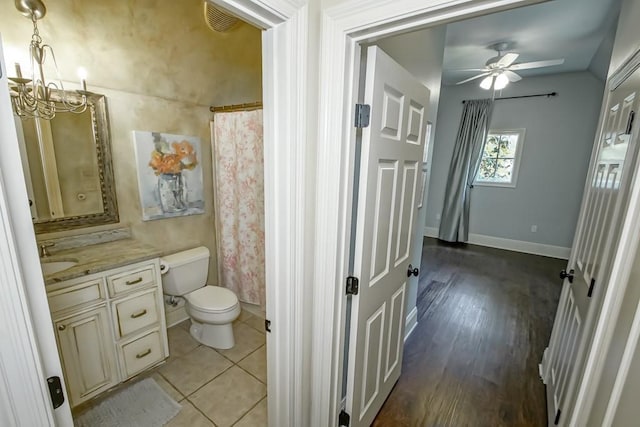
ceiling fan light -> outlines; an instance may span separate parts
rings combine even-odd
[[[480,86],[483,89],[488,90],[492,87],[494,76],[492,75],[490,75],[486,77],[481,81]]]
[[[497,90],[500,90],[505,88],[509,82],[509,80],[506,74],[502,73],[496,77],[494,88]]]

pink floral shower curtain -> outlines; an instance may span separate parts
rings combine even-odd
[[[212,128],[213,137],[214,193],[214,205],[217,235],[219,284],[235,292],[240,300],[265,307],[264,191],[263,140],[262,109],[253,111],[225,112],[215,113]]]

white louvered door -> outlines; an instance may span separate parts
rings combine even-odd
[[[577,235],[568,267],[574,275],[565,279],[549,347],[545,353],[542,365],[542,375],[547,387],[547,400],[549,425],[562,425],[569,419],[561,413],[573,397],[585,358],[584,353],[594,326],[595,310],[599,310],[609,274],[615,246],[620,234],[620,214],[627,201],[632,172],[629,167],[637,154],[637,131],[634,122],[640,99],[640,71],[636,71],[611,93],[596,159],[590,166],[589,180],[590,186],[586,192]]]
[[[347,389],[347,410],[351,415],[351,426],[369,426],[399,377],[402,363],[405,316],[405,293],[417,211],[417,196],[421,162],[425,142],[426,118],[429,95],[429,90],[377,47],[368,47],[364,103],[371,105],[371,125],[363,130],[356,226],[356,239],[354,251],[354,275],[360,279],[360,292],[352,298]]]

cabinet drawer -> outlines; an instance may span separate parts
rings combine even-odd
[[[164,357],[162,342],[160,332],[156,330],[144,336],[121,346],[121,355],[123,363],[123,375],[127,378],[161,361]]]
[[[157,291],[153,290],[144,294],[114,302],[113,305],[115,314],[114,319],[116,323],[115,328],[121,338],[131,333],[159,322],[159,317],[157,305]]]
[[[134,271],[130,271],[116,275],[110,276],[107,279],[110,295],[113,296],[134,290],[148,285],[154,283],[155,277],[153,266],[149,265]]]
[[[104,290],[102,284],[102,279],[97,279],[92,281],[87,282],[61,289],[48,294],[48,299],[51,312],[56,312],[72,308],[79,308],[86,305],[87,306],[105,300]]]

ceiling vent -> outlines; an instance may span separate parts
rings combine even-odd
[[[230,30],[236,26],[240,21],[236,18],[222,11],[211,4],[206,0],[204,2],[204,10],[205,20],[209,28],[215,31],[220,32],[226,32]]]

